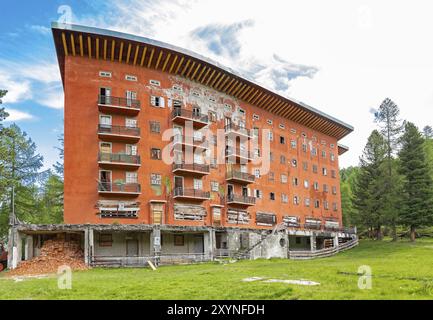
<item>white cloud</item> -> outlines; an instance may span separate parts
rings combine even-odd
[[[32,30],[39,33],[44,35],[48,35],[51,34],[51,29],[45,26],[37,25],[31,25],[30,28]]]
[[[30,85],[29,81],[16,81],[11,78],[8,74],[0,70],[0,83],[1,89],[9,90],[8,91],[7,95],[2,99],[3,103],[14,103],[31,98],[31,94]]]
[[[361,0],[348,1],[332,0],[325,2],[319,0],[293,1],[253,1],[213,0],[193,1],[164,0],[157,2],[133,0],[121,1],[108,0],[105,7],[109,12],[105,10],[99,16],[81,18],[74,22],[138,34],[153,38],[186,48],[212,58],[230,67],[249,71],[261,82],[295,98],[313,106],[354,126],[356,131],[341,141],[352,149],[341,158],[341,166],[357,164],[368,135],[375,126],[369,109],[378,107],[383,99],[389,97],[399,105],[402,118],[413,121],[421,127],[427,124],[433,124],[433,59],[433,45],[430,40],[433,21],[430,16],[433,8],[433,2],[426,0],[417,1],[415,5],[408,2]],[[253,21],[235,35],[236,52],[222,50],[220,55],[216,55],[209,46],[209,42],[202,41],[191,36],[192,31],[209,26],[226,26],[235,25],[243,21]],[[315,66],[307,73],[289,80],[288,71],[273,77],[275,71],[296,70],[297,66]],[[220,41],[222,37],[212,33],[210,39],[224,46],[229,41]],[[263,65],[263,69],[253,69],[257,65]],[[279,57],[285,63],[280,63],[275,57]]]
[[[10,115],[3,121],[6,122],[16,122],[26,120],[30,120],[35,118],[34,116],[30,114],[19,110],[8,108],[5,109],[5,111]]]

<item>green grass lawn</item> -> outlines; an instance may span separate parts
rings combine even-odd
[[[358,247],[330,258],[302,261],[279,259],[248,261],[242,261],[227,264],[211,263],[194,265],[164,266],[155,271],[145,268],[104,269],[100,268],[73,273],[72,290],[61,290],[57,288],[57,279],[53,277],[41,279],[29,279],[19,282],[6,278],[7,272],[0,273],[0,299],[433,299],[433,240],[419,240],[414,244],[404,241],[398,243],[366,241],[362,241]],[[242,279],[255,276],[277,279],[304,279],[319,282],[320,286],[305,286],[279,283],[243,282]],[[360,265],[369,265],[372,269],[372,290],[359,290],[357,273]]]

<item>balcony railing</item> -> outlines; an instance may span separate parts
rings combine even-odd
[[[191,164],[179,163],[181,164],[174,163],[173,166],[173,171],[185,171],[201,173],[205,173],[205,174],[210,172],[210,168],[209,165],[200,164],[196,164],[196,163]]]
[[[191,189],[187,189],[180,187],[174,189],[174,197],[185,197],[189,198],[206,199],[210,199],[210,192],[203,191],[201,190]]]
[[[229,203],[233,203],[249,205],[254,205],[255,203],[255,198],[250,196],[237,195],[233,194],[228,194],[227,197],[227,202]]]
[[[100,192],[117,193],[139,193],[141,192],[141,188],[140,184],[136,183],[122,183],[102,182],[98,182],[98,191]]]
[[[139,100],[121,97],[117,97],[109,96],[99,95],[98,100],[98,104],[103,105],[119,107],[126,108],[136,109],[140,109],[140,102]]]
[[[231,147],[227,147],[226,150],[226,156],[229,157],[234,156],[249,159],[253,159],[253,153],[247,150],[245,150],[238,148]]]
[[[232,170],[233,171],[228,171],[227,174],[226,179],[229,180],[243,181],[245,182],[252,183],[255,181],[255,177],[254,175],[243,172]]]
[[[98,127],[98,133],[101,134],[120,135],[124,136],[128,136],[139,137],[140,135],[140,129],[136,127],[118,126],[107,125],[99,124]]]
[[[225,132],[228,133],[234,133],[242,135],[249,137],[251,137],[251,133],[250,130],[242,126],[237,125],[232,123],[225,126]]]
[[[117,163],[135,165],[140,165],[140,156],[136,155],[121,154],[105,153],[99,153],[98,160],[100,162]]]
[[[193,120],[191,121],[196,121],[200,122],[205,123],[207,124],[209,121],[208,116],[200,113],[194,112],[194,111],[181,108],[175,108],[172,113],[172,119],[179,118],[177,117]]]
[[[208,149],[208,142],[206,141],[204,136],[200,138],[187,136],[179,135],[175,135],[173,138],[173,144],[180,144],[191,145],[194,147],[200,147],[204,149]]]

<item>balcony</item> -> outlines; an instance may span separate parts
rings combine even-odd
[[[137,143],[140,139],[140,129],[136,127],[116,126],[98,124],[98,135],[101,140],[107,141],[122,142],[126,142]]]
[[[118,97],[99,95],[98,97],[98,107],[101,112],[110,113],[118,113],[128,115],[137,115],[140,110],[140,100]]]
[[[105,153],[99,153],[98,158],[98,162],[102,167],[121,168],[127,168],[131,169],[138,168],[141,166],[140,156],[136,155],[121,154]]]
[[[177,135],[173,137],[173,146],[175,150],[177,149],[179,145],[183,147],[181,148],[188,147],[192,147],[192,150],[200,150],[205,151],[210,148],[209,147],[207,140],[206,142],[204,136],[200,138],[184,136],[182,135]]]
[[[191,110],[189,110],[181,108],[174,108],[172,114],[172,121],[183,125],[186,123],[184,122],[192,121],[193,125],[193,127],[200,128],[204,127],[204,126],[208,125],[209,121],[208,116],[200,113],[194,112]]]
[[[227,204],[232,204],[239,205],[250,206],[255,205],[255,198],[250,196],[237,195],[233,194],[229,194],[228,196],[227,194]]]
[[[141,192],[141,188],[140,184],[134,183],[121,183],[101,182],[99,180],[98,185],[98,193],[104,195],[127,195],[136,196],[140,194]]]
[[[185,200],[195,200],[200,201],[209,200],[210,198],[210,192],[206,192],[201,190],[191,189],[187,189],[179,187],[174,189],[173,197],[174,199]]]
[[[172,172],[178,174],[184,174],[201,175],[205,175],[209,174],[210,170],[210,169],[209,165],[199,164],[194,164],[196,163],[191,164],[187,164],[183,163],[178,164],[174,163],[173,166]]]
[[[243,172],[232,170],[230,171],[228,171],[226,175],[226,180],[230,182],[235,182],[245,184],[253,183],[255,181],[255,177],[254,175]]]
[[[230,147],[226,147],[226,158],[237,161],[238,162],[244,162],[244,163],[252,160],[253,158],[253,153],[248,151],[249,150],[243,150],[239,148]]]
[[[237,137],[235,136],[244,137],[250,139],[252,136],[250,130],[242,126],[237,125],[233,124],[229,124],[225,126],[225,134],[229,136],[232,136]]]

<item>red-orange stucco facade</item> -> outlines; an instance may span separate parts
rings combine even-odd
[[[253,229],[271,228],[280,223],[296,228],[318,227],[342,228],[342,221],[338,156],[347,149],[338,145],[338,140],[352,131],[351,127],[314,109],[281,96],[250,81],[227,69],[187,52],[159,43],[113,33],[104,33],[89,29],[53,29],[65,93],[64,138],[64,219],[67,224],[162,224],[167,225],[233,227]],[[177,153],[178,163],[173,165],[164,159],[164,150],[170,142],[163,139],[164,132],[178,126],[179,144],[184,149],[185,136],[191,140],[197,155],[193,160],[199,165],[185,164],[187,151]],[[222,158],[235,163],[214,163],[217,156],[210,151],[231,137],[240,137],[247,145],[257,140],[259,151],[251,148],[244,165],[237,163],[243,157],[231,156],[230,150],[237,150],[241,143],[237,141],[230,147],[222,145]],[[269,170],[254,161],[255,157],[265,158],[262,145],[265,140],[270,142]],[[196,133],[184,131],[185,123],[190,123]],[[221,139],[215,138],[219,129]],[[243,148],[238,153],[247,154]]]

